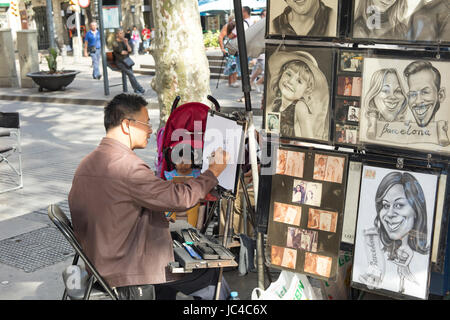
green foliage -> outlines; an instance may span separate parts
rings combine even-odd
[[[218,39],[220,32],[221,31],[214,31],[208,30],[207,32],[203,33],[205,47],[214,47],[218,48],[219,47],[219,43]]]
[[[49,55],[45,56],[46,59],[48,64],[50,74],[51,73],[56,73],[57,69],[57,57],[58,53],[56,49],[54,48],[49,48]]]

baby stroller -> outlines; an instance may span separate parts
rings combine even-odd
[[[206,125],[207,116],[210,109],[207,105],[197,102],[189,102],[179,106],[178,105],[180,98],[178,95],[173,102],[170,115],[164,127],[157,132],[157,141],[158,157],[156,165],[156,172],[161,178],[167,180],[164,172],[173,170],[174,166],[172,160],[172,152],[181,153],[183,157],[187,156],[185,150],[189,150],[189,155],[195,167],[201,169],[203,142],[203,136]],[[220,105],[216,99],[208,94],[207,99],[212,102],[216,111],[220,111]],[[218,201],[215,196],[208,194],[205,201]]]
[[[178,106],[180,98],[178,95],[173,102],[170,115],[165,126],[158,131],[157,136],[158,161],[156,165],[158,175],[165,180],[164,171],[169,171],[174,169],[170,161],[173,149],[181,142],[188,143],[192,146],[192,151],[199,155],[203,147],[203,134],[206,127],[206,121],[209,108],[207,105],[197,102],[191,102]],[[207,97],[214,105],[216,111],[220,111],[220,105],[216,99],[209,95]],[[201,164],[201,160],[196,155],[195,162],[197,164]],[[194,127],[196,122],[198,127]],[[201,121],[201,128],[199,125]]]

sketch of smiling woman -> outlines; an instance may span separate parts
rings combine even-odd
[[[324,74],[318,67],[317,62],[311,54],[301,51],[290,52],[282,51],[278,51],[271,55],[268,66],[270,77],[270,83],[267,95],[269,111],[280,112],[280,135],[286,137],[299,137],[324,140],[328,140],[328,115],[329,95],[328,84]]]
[[[409,266],[414,256],[414,252],[421,254],[427,254],[430,248],[427,243],[427,216],[425,196],[421,186],[414,176],[406,172],[391,172],[384,177],[378,187],[375,198],[375,204],[377,215],[374,221],[375,228],[364,230],[368,247],[369,268],[366,274],[362,275],[360,279],[366,284],[378,287],[383,279],[385,270],[383,258],[379,256],[376,260],[374,237],[370,235],[378,234],[383,250],[387,256],[387,260],[397,265],[397,273],[399,280],[399,292],[404,294],[405,286],[405,279],[414,283],[419,284],[411,272]],[[388,279],[392,282],[392,274]]]
[[[392,68],[385,68],[375,71],[371,78],[368,93],[365,95],[363,103],[366,109],[366,116],[369,118],[368,122],[367,137],[374,139],[376,134],[377,121],[383,121],[388,122],[404,120],[407,104],[407,100],[405,92],[399,80],[399,76],[397,70]]]

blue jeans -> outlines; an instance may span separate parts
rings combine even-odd
[[[139,83],[136,78],[133,72],[132,68],[128,68],[126,65],[119,61],[116,62],[116,63],[119,69],[125,72],[126,76],[127,75],[130,82],[135,92],[138,91],[142,91],[143,89],[143,88]]]
[[[99,64],[100,58],[100,48],[97,48],[95,53],[90,53],[91,59],[92,57],[93,69],[93,78],[96,78],[100,76]]]
[[[143,48],[146,49],[150,47],[150,39],[145,39],[147,40],[143,40]]]

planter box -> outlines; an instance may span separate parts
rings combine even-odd
[[[70,70],[66,70],[59,73],[50,74],[44,71],[38,72],[28,73],[26,76],[32,78],[35,83],[39,86],[39,91],[42,92],[44,88],[51,91],[64,90],[75,78],[75,76],[81,71]]]

